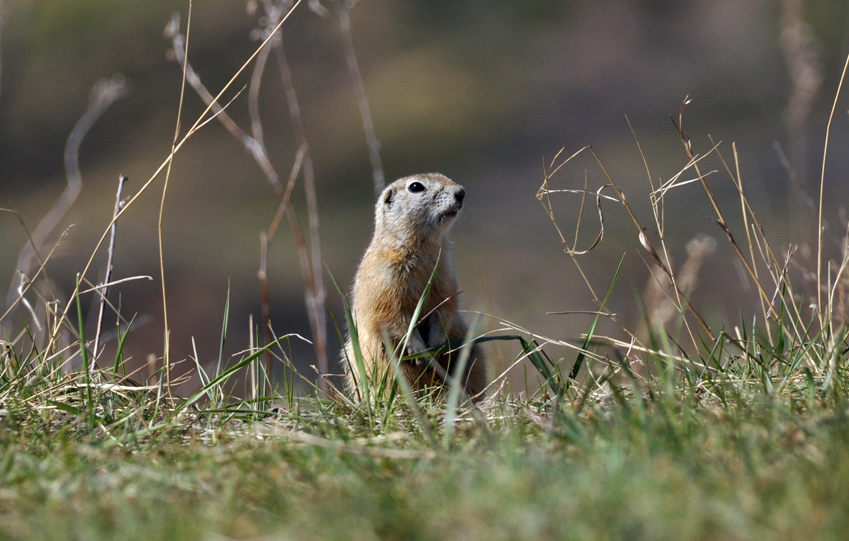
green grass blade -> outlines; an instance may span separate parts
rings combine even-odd
[[[607,292],[584,340],[581,347],[581,351],[577,356],[569,375],[569,381],[566,382],[567,389],[570,381],[575,381],[585,361],[586,356],[584,352],[589,347],[593,337],[602,312],[607,304],[618,279],[623,266],[625,254],[623,254],[618,264],[612,280]]]
[[[355,359],[352,367],[351,360],[347,358],[347,350],[344,354],[348,369],[354,378],[356,383],[354,391],[360,393],[357,397],[361,403],[365,403],[367,416],[371,425],[373,416],[373,412],[371,406],[371,383],[366,369],[364,357],[361,350],[356,321],[354,317],[348,300],[341,287],[332,272],[328,269],[328,273],[334,285],[342,298],[345,316],[348,327]]]

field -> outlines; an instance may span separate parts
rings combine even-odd
[[[194,409],[178,398],[172,404],[153,389],[109,386],[110,373],[57,377],[7,356],[2,386],[0,493],[3,539],[182,539],[187,538],[492,539],[759,539],[842,538],[846,530],[849,450],[844,344],[830,354],[830,366],[812,364],[824,348],[818,341],[775,349],[752,336],[750,350],[742,355],[715,352],[704,360],[727,363],[725,368],[697,368],[656,356],[659,372],[649,380],[635,376],[626,386],[608,382],[602,390],[540,395],[524,400],[499,395],[483,404],[479,411],[462,407],[453,416],[441,401],[421,400],[413,410],[399,397],[392,403],[353,410],[340,401],[311,398],[262,402],[209,402]],[[620,359],[620,373],[630,374],[628,360]]]
[[[742,175],[737,146],[687,134],[687,99],[681,105],[669,136],[683,160],[678,173],[659,181],[633,127],[633,146],[645,169],[642,187],[620,181],[593,147],[565,149],[548,161],[536,196],[565,257],[575,268],[594,310],[581,312],[589,323],[579,336],[548,336],[507,319],[480,313],[467,314],[483,347],[507,353],[506,366],[491,366],[488,396],[476,404],[451,380],[442,395],[413,395],[395,368],[405,360],[400,347],[388,371],[363,381],[355,398],[333,390],[327,330],[344,334],[351,312],[332,313],[325,304],[346,294],[322,265],[311,158],[296,100],[288,102],[300,149],[290,172],[273,169],[254,108],[263,70],[255,71],[247,91],[253,128],[242,130],[228,114],[229,101],[238,99],[237,76],[267,62],[286,14],[268,12],[260,46],[219,93],[205,89],[184,57],[190,35],[176,18],[167,30],[183,73],[185,92],[196,92],[208,106],[196,119],[180,116],[171,149],[151,177],[128,196],[119,187],[113,216],[66,299],[52,297],[39,284],[65,234],[56,232],[60,219],[47,220],[29,232],[0,324],[0,539],[844,539],[849,528],[849,280],[846,224],[830,225],[823,201],[835,182],[826,172],[830,129],[838,120],[841,78],[830,117],[822,123],[826,138],[818,194],[809,200],[817,222],[785,246],[771,239]],[[221,338],[203,348],[220,351],[215,367],[203,364],[197,352],[185,359],[172,358],[168,311],[180,296],[166,285],[162,221],[171,171],[184,144],[209,122],[221,122],[262,169],[280,204],[262,239],[266,249],[286,218],[303,276],[315,367],[296,358],[306,340],[296,334],[275,335],[270,324],[266,252],[260,267],[264,315],[235,356],[224,354],[232,325],[229,294],[221,310]],[[124,345],[137,323],[109,293],[110,275],[95,285],[91,262],[105,256],[111,270],[115,227],[151,186],[162,186],[159,231],[163,328],[161,354],[140,362],[125,355]],[[736,268],[748,292],[729,319],[694,301],[704,260],[721,258],[722,267]],[[652,278],[624,307],[622,290],[639,281],[619,262],[599,273],[592,259],[611,244],[622,254],[640,254]],[[694,203],[710,210],[717,240],[693,237],[682,260],[672,217],[686,216]],[[94,93],[87,126],[124,90],[115,78]],[[289,199],[299,178],[306,195],[304,231]],[[366,102],[360,97],[365,138],[374,137]],[[375,145],[369,145],[376,186],[381,173]],[[740,283],[712,292],[716,296],[738,295]],[[86,130],[68,142],[72,160]],[[620,315],[630,309],[642,314],[634,324]],[[575,186],[574,178],[593,178],[594,185]],[[71,205],[60,200],[55,208],[60,217]]]

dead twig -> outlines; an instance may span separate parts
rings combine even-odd
[[[326,322],[323,309],[326,297],[321,264],[321,249],[314,170],[307,143],[302,119],[290,72],[283,48],[281,35],[277,32],[283,19],[289,15],[294,8],[290,2],[272,2],[268,0],[260,3],[265,11],[265,24],[260,30],[263,44],[269,43],[272,48],[262,48],[256,55],[256,62],[249,87],[249,109],[251,133],[247,133],[218,105],[213,102],[213,97],[204,86],[182,52],[184,39],[179,32],[179,15],[175,14],[164,35],[172,40],[172,54],[184,69],[187,81],[208,106],[212,106],[220,121],[254,158],[281,199],[279,209],[267,234],[262,236],[261,257],[259,276],[262,290],[265,337],[269,339],[270,325],[270,309],[268,305],[267,252],[283,213],[287,211],[298,172],[303,168],[310,225],[310,245],[311,255],[301,262],[302,270],[310,275],[309,281],[305,279],[305,294],[319,367],[323,374],[328,372]],[[265,145],[259,108],[259,92],[268,57],[273,48],[281,73],[296,137],[299,143],[299,150],[290,180],[285,187],[280,183],[279,176],[271,162]],[[299,258],[305,257],[305,253],[299,250]]]
[[[164,170],[169,166],[176,154],[191,137],[204,125],[209,121],[209,113],[238,78],[279,30],[303,0],[296,0],[289,12],[282,18],[269,37],[260,44],[254,52],[231,77],[187,131],[185,135],[174,145],[168,155],[133,196],[126,203],[116,217],[116,220],[131,207],[145,193]],[[97,254],[104,242],[111,229],[111,221],[97,242],[80,276],[84,277],[90,269]],[[46,349],[50,351],[58,337],[58,328],[52,332]],[[70,302],[65,305],[61,315],[62,319],[66,317],[74,303]]]
[[[646,228],[642,226],[639,220],[631,208],[623,192],[622,192],[593,148],[590,145],[589,150],[590,150],[608,181],[614,189],[621,202],[638,230],[638,238],[643,247],[648,251],[655,263],[666,276],[675,289],[676,295],[683,300],[689,310],[694,316],[713,342],[715,336],[706,322],[691,303],[687,297],[676,284],[674,276],[672,272],[662,259],[645,233]]]
[[[281,189],[278,176],[265,151],[264,145],[259,141],[241,129],[225,110],[216,97],[211,94],[203,84],[198,74],[187,60],[185,53],[185,43],[186,39],[180,32],[180,13],[175,12],[165,30],[164,36],[172,41],[172,47],[169,52],[185,72],[187,82],[229,132],[239,141],[257,162],[268,180],[279,196]],[[263,46],[256,55],[257,63],[264,62],[263,58],[267,58],[268,48]],[[271,40],[270,35],[264,44]]]
[[[338,0],[336,3],[346,60],[351,77],[353,86],[357,101],[368,146],[369,156],[373,171],[375,195],[380,195],[386,185],[380,155],[380,144],[375,134],[373,122],[358,61],[355,53],[352,32],[349,9],[353,2],[349,5],[348,0]]]
[[[90,369],[93,370],[96,368],[96,362],[99,352],[99,347],[102,330],[102,325],[103,315],[113,268],[113,258],[116,236],[117,223],[114,219],[120,211],[122,204],[122,193],[124,185],[128,178],[120,174],[113,214],[112,230],[107,254],[107,260],[105,276],[104,280],[99,291],[100,298],[97,322]]]
[[[79,166],[79,150],[85,136],[96,122],[111,105],[126,94],[128,84],[122,74],[116,74],[110,79],[105,79],[97,82],[92,89],[88,107],[71,132],[66,142],[64,154],[64,162],[66,173],[66,188],[51,209],[44,217],[30,236],[29,242],[24,246],[19,255],[14,276],[6,300],[6,305],[11,308],[16,303],[16,297],[23,288],[28,276],[33,269],[34,260],[40,259],[38,254],[49,237],[59,224],[79,195],[82,188],[82,177]]]
[[[310,234],[310,257],[307,265],[302,264],[304,271],[308,266],[311,279],[307,280],[306,299],[310,322],[313,332],[315,349],[318,367],[322,375],[329,374],[329,365],[327,353],[327,325],[324,307],[326,299],[326,289],[324,281],[317,197],[315,186],[315,174],[300,108],[291,73],[281,36],[273,45],[283,84],[294,132],[300,149],[302,149],[302,161]],[[326,383],[324,378],[320,378],[320,388],[325,389]]]
[[[745,269],[754,282],[771,316],[777,321],[780,317],[759,280],[757,280],[756,273],[738,245],[731,231],[706,179],[706,175],[702,173],[694,152],[691,141],[683,129],[683,116],[684,110],[691,101],[688,96],[681,102],[677,123],[674,118],[670,117],[688,156],[693,163],[693,167],[712,206],[716,215],[715,222],[725,233],[727,238]]]
[[[830,137],[830,133],[838,102],[847,73],[849,70],[849,55],[848,55],[840,78],[827,124],[826,129],[820,180],[817,229],[817,310],[821,328],[825,328],[825,315],[822,309],[822,273],[823,251],[823,206],[825,175]]]
[[[260,267],[258,274],[261,290],[264,335],[266,344],[270,344],[274,339],[271,318],[267,265],[267,257],[268,249],[278,227],[283,215],[289,206],[289,200],[301,167],[307,148],[301,147],[297,155],[287,184],[276,213],[267,232],[263,230],[260,235],[261,246]],[[273,355],[269,349],[266,353],[266,362],[270,386],[270,378]],[[302,257],[300,251],[298,257]]]

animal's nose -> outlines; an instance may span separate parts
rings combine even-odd
[[[460,189],[455,192],[455,199],[459,205],[462,205],[465,195],[465,190],[462,188],[458,188]]]

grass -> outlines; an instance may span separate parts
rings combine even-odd
[[[664,348],[634,355],[626,349],[612,349],[602,376],[573,382],[567,390],[549,369],[540,371],[541,390],[525,399],[503,393],[485,402],[479,411],[426,397],[413,402],[397,391],[362,405],[324,397],[239,399],[227,394],[226,381],[251,364],[261,368],[265,348],[256,348],[216,374],[204,377],[205,387],[190,397],[165,401],[160,385],[141,386],[122,376],[122,367],[64,374],[51,369],[50,359],[36,349],[24,358],[12,344],[5,344],[0,394],[0,539],[170,539],[199,538],[480,539],[748,539],[843,538],[848,524],[849,427],[845,330],[833,337],[827,328],[804,343],[793,343],[790,321],[779,319],[771,329],[743,329],[738,340],[723,335],[687,360],[683,350],[656,336]],[[587,337],[579,358],[597,357],[599,348]],[[260,376],[254,386],[266,388]]]
[[[390,426],[376,431],[359,416],[334,403],[303,399],[296,409],[267,414],[259,422],[202,411],[183,416],[150,433],[112,437],[99,430],[85,431],[85,417],[60,410],[32,408],[35,401],[5,396],[0,445],[0,520],[4,539],[87,538],[198,538],[215,534],[242,539],[266,536],[289,538],[458,538],[543,539],[566,538],[736,539],[841,538],[848,527],[845,477],[849,472],[849,423],[843,398],[809,397],[803,387],[797,396],[771,397],[726,383],[722,389],[735,395],[725,402],[700,393],[643,389],[644,398],[621,396],[587,405],[577,415],[570,406],[554,413],[542,405],[498,400],[486,407],[488,433],[467,419],[459,424],[452,449],[432,445],[417,428],[408,407],[398,403]],[[424,410],[437,425],[441,410],[432,406]]]
[[[500,318],[494,335],[475,340],[510,340],[517,353],[512,373],[526,367],[526,385],[518,386],[509,372],[494,375],[489,398],[478,406],[462,397],[456,380],[445,397],[415,396],[396,372],[404,347],[397,348],[388,374],[367,374],[358,346],[349,362],[358,374],[359,399],[334,394],[295,369],[286,351],[291,335],[255,337],[235,359],[224,359],[208,374],[195,354],[193,369],[201,388],[187,397],[173,394],[166,328],[163,360],[152,373],[129,372],[121,348],[134,320],[118,317],[117,352],[91,367],[88,360],[101,354],[86,335],[83,305],[88,267],[78,275],[76,291],[65,304],[37,296],[23,280],[18,298],[22,324],[3,321],[0,349],[0,539],[192,539],[196,538],[483,539],[843,539],[849,527],[849,381],[845,239],[831,246],[818,237],[815,290],[792,249],[773,247],[746,196],[735,146],[730,160],[715,142],[701,155],[683,130],[684,102],[674,126],[685,151],[682,172],[657,186],[635,134],[635,141],[649,180],[645,196],[651,205],[651,222],[638,214],[595,150],[589,148],[601,188],[562,189],[555,186],[581,152],[551,161],[538,197],[598,308],[585,336],[546,338]],[[760,311],[748,312],[741,298],[739,322],[710,321],[691,300],[700,263],[712,251],[699,242],[680,266],[670,256],[682,242],[666,222],[665,195],[672,190],[692,190],[706,198],[728,247],[725,265],[743,268]],[[633,331],[609,304],[625,270],[621,258],[605,283],[583,271],[585,262],[603,245],[605,216],[611,201],[634,226],[654,280],[636,303],[644,313]],[[708,183],[708,159],[739,193],[739,231]],[[599,234],[589,248],[579,249],[587,199],[597,201]],[[116,211],[111,227],[167,166],[213,106],[215,100],[140,191]],[[562,197],[581,196],[574,235],[562,232]],[[301,255],[309,300],[320,297],[309,258]],[[309,382],[315,392],[298,397],[294,391],[296,378]],[[229,321],[229,290],[218,351],[223,352]],[[601,322],[612,325],[616,333],[603,336]],[[285,375],[273,380],[273,365],[280,364]],[[272,232],[286,211],[285,194]],[[301,234],[296,217],[288,215],[294,234]]]

